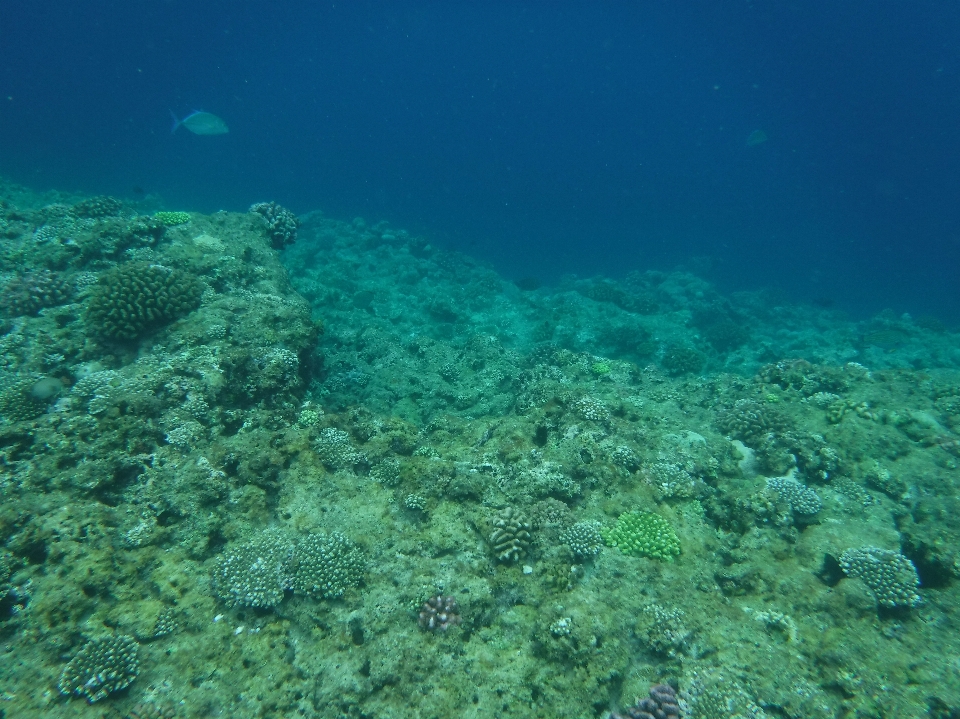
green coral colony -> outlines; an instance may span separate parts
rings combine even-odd
[[[675,556],[680,554],[680,543],[677,534],[667,521],[657,514],[650,512],[629,512],[621,515],[617,521],[616,526],[606,531],[601,530],[602,537],[608,545],[617,548],[625,555],[648,557],[670,561]]]
[[[555,287],[507,282],[484,264],[386,224],[296,214],[272,201],[239,213],[154,212],[107,197],[43,196],[0,182],[0,666],[0,715],[12,717],[479,717],[603,718],[646,696],[689,718],[960,717],[960,633],[954,631],[960,590],[960,336],[934,321],[886,312],[859,323],[814,306],[770,307],[764,294],[724,295],[687,272],[632,272],[621,280],[568,278]]]
[[[166,226],[174,226],[184,224],[190,221],[191,218],[189,213],[180,211],[158,211],[153,214],[153,218]]]

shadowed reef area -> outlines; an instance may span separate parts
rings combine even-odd
[[[383,223],[293,214],[273,202],[207,216],[97,198],[37,193],[0,182],[0,717],[312,717],[584,719],[656,711],[688,718],[960,717],[960,336],[935,320],[885,312],[858,323],[831,309],[790,304],[767,292],[724,294],[688,272],[631,272],[621,280],[569,277],[553,288],[507,281],[483,263]]]

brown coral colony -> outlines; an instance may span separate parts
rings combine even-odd
[[[420,627],[428,631],[436,631],[445,632],[451,628],[460,624],[461,620],[458,603],[454,597],[445,595],[435,595],[426,601],[422,606],[418,622]]]

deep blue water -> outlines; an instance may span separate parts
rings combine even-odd
[[[960,5],[941,0],[905,2],[497,2],[266,2],[173,0],[38,2],[3,4],[0,20],[0,174],[29,186],[133,196],[136,188],[162,196],[169,209],[245,209],[251,202],[274,199],[298,212],[319,208],[334,216],[388,220],[488,260],[509,276],[536,275],[549,280],[563,273],[621,275],[632,269],[668,269],[685,262],[729,290],[774,286],[801,300],[830,300],[857,313],[891,309],[960,320]],[[224,117],[232,132],[215,138],[170,132],[169,108],[182,115],[199,108]],[[749,147],[747,140],[758,129],[768,141]]]

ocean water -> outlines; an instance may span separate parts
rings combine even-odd
[[[40,2],[3,10],[0,31],[0,717],[362,717],[725,718],[954,717],[960,715],[960,395],[959,10],[950,4],[574,3],[123,3],[102,1],[75,6]]]

